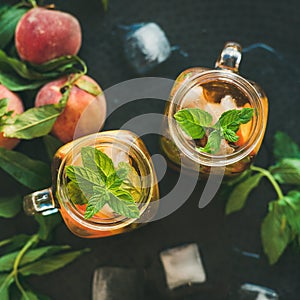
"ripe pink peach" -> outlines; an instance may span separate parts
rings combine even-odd
[[[17,51],[21,59],[34,64],[41,64],[64,55],[76,55],[80,49],[82,37],[80,24],[75,17],[67,13],[59,11],[37,7],[33,8],[23,15],[17,25],[15,33],[15,43]]]
[[[101,92],[98,96],[91,94],[86,91],[81,89],[75,85],[71,88],[70,94],[65,109],[56,120],[52,129],[52,134],[64,143],[66,143],[78,137],[98,132],[102,127],[104,123],[106,115],[106,101],[103,92],[97,83],[91,78],[85,75],[78,80],[84,80],[92,83],[98,87]],[[37,107],[49,104],[54,104],[58,103],[62,96],[61,90],[65,85],[67,81],[67,77],[63,77],[47,84],[41,88],[36,97],[35,106]]]
[[[7,99],[9,100],[7,110],[9,111],[13,111],[13,115],[22,113],[24,110],[23,104],[19,96],[12,92],[7,88],[3,85],[0,84],[0,101],[6,98]],[[5,137],[4,136],[2,132],[0,132],[0,147],[3,147],[7,149],[12,149],[19,143],[19,139],[15,138],[11,138]]]

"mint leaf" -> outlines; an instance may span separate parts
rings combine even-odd
[[[239,136],[235,133],[236,132],[230,129],[226,129],[224,130],[223,131],[223,135],[225,139],[226,140],[230,142],[237,142],[239,140]]]
[[[261,231],[261,235],[263,247],[265,253],[268,257],[270,264],[275,264],[283,253],[288,245],[292,241],[292,236],[290,228],[286,224],[286,217],[278,207],[277,201],[269,203],[269,212],[265,218],[262,224]]]
[[[88,202],[87,198],[78,184],[72,181],[67,184],[68,195],[69,197],[73,203],[74,204],[82,205],[88,203]]]
[[[234,131],[232,132],[237,132],[239,128],[240,124],[245,124],[249,122],[252,118],[253,117],[254,109],[250,108],[244,108],[241,110],[235,110],[237,109],[229,110],[227,111],[222,114],[219,120],[219,122],[223,130],[227,130],[228,129]]]
[[[280,183],[283,184],[287,184],[300,185],[300,159],[292,158],[286,158],[284,159],[283,159],[277,164],[269,169],[274,178]]]
[[[264,176],[260,173],[258,173],[248,178],[236,186],[230,195],[226,205],[226,215],[228,215],[234,212],[241,210],[244,206],[247,199],[251,191],[259,184],[261,179]]]
[[[92,170],[91,169],[79,166],[67,166],[66,169],[66,174],[70,180],[78,185],[84,194],[85,195],[92,194],[93,192],[93,186],[104,186],[105,182],[102,180],[101,176]]]
[[[106,154],[99,150],[93,147],[83,147],[81,150],[81,155],[84,167],[92,170],[99,173],[103,181],[109,176],[115,172],[114,166],[112,161]]]
[[[78,204],[87,203],[84,219],[89,219],[102,209],[105,204],[107,204],[116,212],[130,218],[139,216],[139,211],[132,195],[125,188],[125,183],[130,182],[129,171],[133,174],[132,168],[129,164],[123,163],[115,170],[112,160],[104,153],[98,149],[91,147],[83,147],[81,151],[81,155],[83,166],[66,166],[66,174],[70,180],[68,187],[70,197],[74,204]],[[140,189],[140,183],[138,187]]]
[[[111,195],[109,204],[112,209],[117,213],[121,215],[125,216],[129,218],[138,218],[139,216],[139,210],[132,197],[129,193],[123,190],[117,190],[113,192],[113,195]]]
[[[200,139],[204,137],[205,133],[205,131],[203,127],[207,127],[211,125],[213,119],[211,115],[207,112],[200,109],[194,108],[189,108],[187,109],[183,109],[178,111],[174,116],[174,117],[181,128],[184,131],[192,138],[195,139]]]
[[[87,219],[91,218],[93,216],[102,209],[105,204],[110,200],[110,195],[108,191],[104,188],[97,186],[93,188],[95,193],[88,201],[88,203],[84,217]]]
[[[280,131],[279,131],[275,133],[274,146],[274,155],[277,161],[278,161],[284,158],[299,158],[300,160],[300,151],[299,147],[287,134]]]
[[[209,134],[207,144],[206,143],[205,147],[200,147],[196,149],[199,151],[201,151],[209,153],[215,153],[219,151],[220,149],[221,142],[222,138],[219,131],[218,130],[214,130]]]
[[[22,205],[22,198],[19,194],[15,196],[3,198],[0,198],[0,217],[9,218],[11,218],[15,216],[20,212]]]

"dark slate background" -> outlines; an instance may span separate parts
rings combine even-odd
[[[60,271],[41,277],[30,277],[30,282],[34,290],[60,300],[85,300],[91,297],[92,274],[95,268],[103,266],[114,266],[140,268],[146,272],[145,299],[207,299],[212,300],[227,299],[228,291],[246,282],[267,286],[276,290],[284,300],[299,300],[300,256],[295,248],[290,247],[275,266],[270,267],[262,251],[260,239],[260,224],[267,211],[267,203],[276,196],[268,182],[264,181],[251,196],[244,210],[230,217],[224,217],[225,198],[220,193],[205,209],[198,209],[198,200],[203,188],[203,181],[198,185],[188,201],[177,211],[165,219],[155,222],[128,234],[103,239],[85,240],[72,235],[62,223],[55,232],[54,243],[69,244],[76,249],[91,247],[91,252]],[[110,0],[108,12],[104,14],[100,0],[74,0],[70,1],[56,0],[56,7],[76,15],[81,23],[83,31],[83,44],[79,54],[87,63],[90,75],[105,89],[136,76],[123,57],[121,43],[116,33],[116,25],[151,21],[156,22],[164,29],[172,45],[179,45],[189,56],[185,57],[176,52],[164,63],[147,75],[174,79],[183,70],[191,66],[213,67],[216,59],[225,42],[231,40],[239,42],[245,47],[255,43],[264,43],[277,50],[277,55],[260,48],[244,54],[240,70],[241,74],[259,83],[269,96],[270,110],[268,126],[264,142],[256,161],[256,165],[265,166],[272,163],[272,144],[274,132],[284,130],[299,143],[300,82],[299,29],[300,2],[296,0],[277,1],[265,0],[222,0],[180,1]],[[167,290],[159,253],[167,248],[195,241],[201,250],[208,278],[207,283],[187,288],[180,288],[172,292]],[[144,99],[121,108],[106,121],[105,130],[118,128],[133,117],[142,113],[163,112],[164,102],[153,99]],[[0,220],[0,237],[5,238],[18,233],[33,233],[37,226],[32,219],[20,214],[14,220]],[[32,142],[22,142],[18,149],[40,159],[45,157],[39,140]],[[1,196],[12,193],[17,189],[26,192],[1,172]],[[160,184],[161,195],[166,194],[176,182],[176,173],[169,170]],[[150,135],[143,138],[152,154],[159,153],[158,136]],[[234,248],[259,254],[259,259],[246,257],[236,252]]]

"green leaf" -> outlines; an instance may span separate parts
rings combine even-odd
[[[275,264],[283,253],[288,245],[291,241],[292,237],[291,232],[289,227],[284,225],[285,220],[285,216],[280,212],[275,201],[270,203],[269,212],[265,218],[262,224],[261,231],[261,235],[263,247],[265,253],[268,257],[270,264]]]
[[[64,250],[70,249],[70,246],[44,246],[46,247],[42,247],[27,251],[22,258],[20,262],[19,267],[23,266],[30,263],[38,260],[42,257],[46,255],[51,255],[60,252]],[[12,270],[14,265],[15,260],[19,254],[19,250],[5,255],[1,257],[0,258],[0,272],[7,272]]]
[[[243,208],[250,193],[255,187],[257,187],[263,175],[260,173],[253,175],[242,182],[236,185],[234,189],[230,195],[226,205],[226,210],[225,208],[226,215],[228,215],[232,213],[240,210]]]
[[[215,153],[219,151],[220,149],[221,142],[222,138],[219,131],[217,130],[213,130],[208,137],[207,143],[204,148],[202,147],[197,148],[198,152],[199,151],[210,153]]]
[[[75,83],[76,86],[82,90],[85,91],[90,94],[96,96],[100,95],[102,91],[101,90],[98,85],[97,85],[92,82],[86,80],[81,77]]]
[[[38,235],[41,240],[48,240],[50,235],[56,226],[61,223],[61,217],[59,213],[55,213],[57,214],[46,215],[48,216],[39,215],[35,215],[35,218],[37,222],[38,222],[40,226],[38,231]]]
[[[33,190],[38,190],[50,186],[51,182],[51,174],[50,169],[48,165],[38,160],[34,160],[19,152],[14,151],[5,149],[0,147],[0,168],[1,168],[19,182],[25,186]]]
[[[223,131],[223,135],[226,140],[230,142],[237,142],[239,140],[239,136],[235,133],[236,132],[230,129],[227,129]]]
[[[60,269],[73,261],[84,253],[87,252],[87,249],[84,250],[68,252],[68,253],[54,255],[50,257],[42,259],[36,262],[27,265],[19,269],[19,273],[24,276],[35,275],[42,275],[50,273],[59,269]]]
[[[96,173],[92,170],[91,169],[79,166],[67,166],[66,169],[66,174],[71,181],[77,184],[82,191],[85,195],[92,194],[93,192],[93,186],[104,186],[105,184],[102,180],[100,175]]]
[[[40,300],[40,298],[32,291],[27,291],[29,290],[25,291],[25,294],[22,294],[21,300]]]
[[[300,158],[300,151],[299,147],[287,134],[280,131],[279,131],[275,133],[274,150],[274,155],[277,161],[278,161],[284,158]]]
[[[80,188],[77,183],[70,181],[67,185],[68,195],[71,200],[73,204],[80,205],[82,205],[88,203],[87,197],[85,196],[83,192]]]
[[[283,184],[287,184],[300,185],[300,159],[290,158],[286,158],[284,159],[283,159],[277,164],[269,169],[274,178],[280,183]]]
[[[85,219],[89,219],[102,209],[105,204],[110,200],[110,195],[108,191],[104,188],[98,186],[94,188],[95,190],[95,194],[89,199],[88,203],[84,217]]]
[[[22,199],[20,195],[17,195],[15,196],[3,198],[0,198],[0,217],[9,218],[11,218],[15,216],[20,212],[22,205]]]
[[[11,284],[12,284],[14,280],[12,276],[9,276],[8,274],[2,273],[4,274],[0,274],[0,299],[3,300],[9,300],[9,288]]]
[[[60,115],[64,108],[64,106],[57,104],[52,104],[43,106],[31,108],[27,110],[23,113],[14,116],[9,124],[5,125],[3,131],[6,137],[12,137],[24,139],[31,139],[47,135],[51,130],[58,116]]]
[[[140,215],[139,210],[131,195],[127,192],[122,190],[117,190],[119,191],[114,191],[110,196],[109,206],[117,213],[126,217],[131,218],[138,218]]]
[[[7,110],[8,102],[9,100],[7,98],[4,98],[0,99],[0,117],[4,116],[7,113],[8,109]]]
[[[20,234],[19,235],[13,236],[13,237],[0,242],[0,247],[6,246],[5,247],[5,251],[3,252],[8,253],[14,251],[23,247],[25,244],[30,238],[30,235]]]
[[[237,132],[239,128],[240,124],[245,124],[249,122],[252,119],[254,111],[252,108],[244,108],[241,110],[235,110],[237,109],[229,110],[227,111],[222,114],[219,120],[219,122],[224,131],[228,129],[232,130],[233,132]]]
[[[296,234],[300,235],[300,192],[298,191],[290,191],[287,195],[279,200],[278,201],[278,205],[283,213],[286,217],[287,221],[291,228]]]
[[[174,117],[181,128],[184,131],[192,138],[195,139],[200,139],[204,137],[205,133],[204,128],[202,127],[207,127],[211,125],[212,121],[212,116],[207,112],[200,109],[194,108],[189,108],[187,109],[183,109],[178,111],[174,116]]]
[[[106,177],[106,178],[115,172],[115,170],[113,162],[111,158],[103,152],[98,149],[94,148],[93,148],[95,152],[94,160],[98,168],[99,171],[99,168],[102,172]]]
[[[32,81],[23,79],[15,74],[11,72],[4,70],[3,69],[0,62],[0,71],[1,69],[0,76],[0,83],[1,83],[6,86],[9,90],[17,92],[28,90],[34,90],[38,88],[47,83],[47,80]]]
[[[1,10],[2,12],[0,18],[0,49],[4,49],[10,42],[13,38],[15,31],[16,26],[20,19],[27,10],[28,9],[19,8],[15,6],[11,6],[5,8]]]
[[[43,137],[43,141],[49,158],[52,162],[52,160],[56,152],[63,144],[63,143],[56,138],[50,135],[47,135]]]

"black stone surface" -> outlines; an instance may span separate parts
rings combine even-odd
[[[263,182],[251,196],[244,211],[228,217],[224,216],[225,198],[219,193],[205,209],[198,209],[198,203],[203,187],[201,181],[187,202],[176,212],[164,219],[152,223],[128,234],[101,239],[89,240],[81,239],[71,234],[63,223],[55,231],[54,242],[58,244],[69,244],[76,249],[88,247],[92,250],[72,264],[54,273],[40,277],[32,276],[29,281],[34,290],[47,295],[56,300],[85,300],[91,298],[92,278],[94,269],[102,266],[140,268],[144,269],[146,277],[145,300],[191,299],[226,300],[229,289],[236,289],[243,283],[248,282],[269,287],[277,291],[283,300],[298,300],[300,293],[300,254],[291,246],[275,266],[270,267],[262,251],[260,239],[260,224],[267,211],[267,203],[276,196],[267,182]],[[176,52],[164,63],[151,72],[149,76],[166,77],[174,80],[181,71],[191,66],[213,67],[216,59],[225,42],[230,40],[239,42],[245,47],[255,43],[264,43],[274,48],[281,56],[277,56],[263,49],[256,49],[244,54],[240,71],[242,75],[259,83],[267,93],[270,105],[269,121],[265,139],[256,161],[257,165],[265,166],[272,162],[272,144],[274,132],[282,129],[300,143],[299,128],[300,96],[300,41],[299,37],[300,13],[300,0],[275,1],[271,0],[203,0],[199,1],[161,0],[110,0],[108,12],[104,14],[100,0],[77,0],[67,1],[53,1],[59,9],[72,13],[80,20],[83,31],[83,44],[79,54],[87,63],[90,75],[96,79],[104,89],[129,79],[136,77],[123,57],[121,44],[116,34],[116,25],[151,21],[156,22],[164,29],[172,45],[179,45],[189,56],[185,57]],[[180,288],[171,292],[167,290],[159,253],[167,248],[195,241],[201,250],[208,279],[205,284],[191,287]],[[144,99],[121,108],[107,119],[105,130],[118,128],[128,120],[142,113],[163,113],[164,102],[154,99]],[[34,233],[37,223],[20,213],[14,220],[0,220],[0,239],[19,233]],[[39,140],[32,142],[22,142],[17,149],[37,158],[44,158]],[[24,193],[24,189],[18,186],[2,172],[0,196],[8,195],[17,189]],[[159,185],[162,195],[166,194],[176,182],[176,173],[169,170]],[[150,135],[143,138],[152,154],[159,153],[158,136]],[[260,259],[247,257],[238,253],[234,248],[260,254]]]

